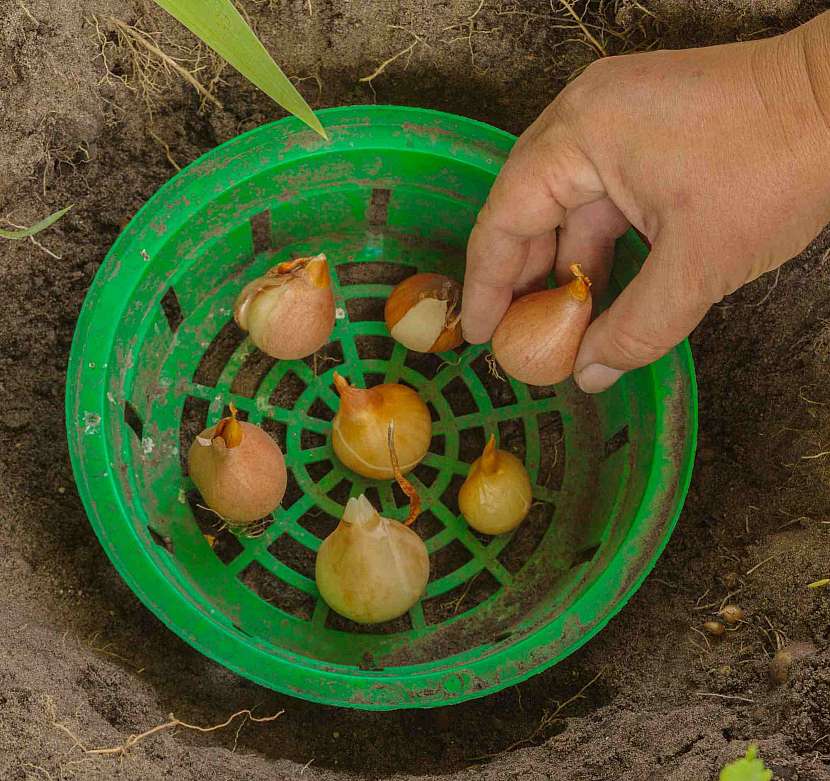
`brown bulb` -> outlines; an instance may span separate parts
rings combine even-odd
[[[815,645],[810,642],[798,641],[779,649],[774,656],[769,665],[769,676],[772,682],[778,685],[785,683],[788,679],[793,662],[814,654],[817,650]]]
[[[575,278],[563,287],[531,293],[513,301],[492,336],[493,353],[498,362],[511,377],[528,384],[540,386],[556,384],[566,379],[573,373],[574,365],[583,336],[589,324],[592,310],[591,283],[578,264],[572,264],[570,269]]]
[[[328,342],[335,322],[335,306],[326,256],[321,254],[278,264],[263,276],[246,285],[236,300],[234,314],[237,324],[250,335],[251,340],[260,350],[273,357],[286,360],[303,358],[316,352]]]
[[[232,525],[246,526],[268,515],[280,504],[286,489],[287,477],[284,459],[280,448],[268,434],[258,426],[236,419],[236,408],[231,406],[232,416],[223,419],[216,425],[201,432],[192,444],[188,454],[188,468],[190,476],[208,507]]]
[[[425,353],[445,352],[462,344],[460,305],[461,301],[461,284],[441,274],[421,273],[405,279],[395,287],[386,302],[384,311],[386,324],[392,337],[408,349]]]

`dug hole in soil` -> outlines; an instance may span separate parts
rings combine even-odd
[[[64,433],[65,373],[73,328],[92,277],[121,228],[154,191],[184,164],[239,133],[282,116],[279,110],[151,3],[138,0],[5,0],[0,9],[0,214],[6,223],[28,224],[71,202],[76,208],[36,241],[0,242],[3,301],[0,332],[0,779],[252,779],[438,778],[705,781],[754,742],[778,779],[830,780],[830,591],[805,586],[830,574],[830,390],[830,232],[825,231],[801,257],[716,305],[691,339],[699,373],[701,436],[693,485],[677,529],[652,575],[617,618],[589,644],[550,671],[495,696],[444,709],[375,714],[317,706],[260,688],[207,660],[159,623],[123,584],[93,535],[75,490]],[[564,4],[510,0],[402,0],[398,3],[321,0],[240,0],[239,6],[313,107],[378,102],[451,110],[520,133],[569,79],[597,55]],[[776,34],[818,14],[827,4],[792,0],[747,1],[609,0],[572,5],[613,53],[662,46],[679,48]],[[168,728],[139,742],[127,755],[86,753],[83,748],[112,747],[174,716],[191,724],[212,725],[247,707],[279,719],[203,733]],[[716,641],[695,631],[730,592],[746,613],[746,622]],[[767,670],[777,642],[809,641],[816,650],[793,665],[786,683],[772,687]],[[201,94],[135,38],[143,35],[204,85]]]

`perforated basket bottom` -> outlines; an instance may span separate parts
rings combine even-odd
[[[639,586],[670,536],[688,486],[695,444],[696,404],[692,358],[685,344],[645,369],[629,373],[607,393],[587,398],[567,382],[544,394],[490,375],[485,348],[473,347],[440,356],[411,355],[391,341],[380,319],[384,300],[395,282],[416,270],[444,272],[460,280],[469,233],[515,138],[487,125],[438,112],[400,107],[360,106],[322,111],[330,137],[326,142],[292,118],[259,128],[221,145],[169,181],[137,214],[116,241],[94,280],[79,318],[68,369],[66,418],[69,450],[80,495],[101,544],[128,586],[169,628],[210,658],[254,682],[312,701],[364,709],[439,706],[499,691],[561,660],[601,629]],[[364,490],[389,517],[401,518],[406,509],[393,485],[360,480],[337,464],[329,447],[330,422],[338,403],[330,381],[335,367],[358,385],[393,379],[414,385],[433,409],[434,429],[430,453],[414,475],[428,510],[416,524],[431,553],[432,577],[423,600],[399,622],[359,628],[332,614],[318,597],[312,575],[315,551],[337,522],[347,497]],[[183,457],[199,429],[221,417],[230,401],[283,444],[292,476],[285,503],[256,540],[218,532],[185,473]],[[256,352],[230,322],[234,300],[243,285],[277,262],[324,251],[333,263],[339,318],[329,347],[309,361],[277,363]],[[512,536],[490,539],[473,534],[456,511],[457,488],[490,433],[525,460],[534,483],[534,504],[530,516]],[[608,300],[635,276],[647,249],[631,231],[617,243]]]
[[[394,251],[394,240],[386,237],[383,259],[365,233],[313,243],[329,255],[338,310],[331,344],[305,361],[275,361],[257,350],[231,320],[231,308],[238,289],[289,253],[261,253],[250,267],[206,294],[202,304],[183,321],[173,286],[165,297],[164,308],[175,337],[160,373],[159,390],[145,421],[132,423],[143,444],[143,494],[155,542],[168,548],[178,573],[196,586],[234,627],[275,652],[287,650],[323,661],[371,669],[429,662],[525,632],[564,606],[599,544],[602,530],[578,509],[594,492],[597,466],[604,457],[628,443],[625,430],[603,443],[593,403],[566,383],[556,389],[534,389],[501,377],[485,346],[467,346],[439,356],[410,353],[390,337],[382,319],[384,302],[394,284],[420,269],[460,275],[463,258],[410,242]],[[337,523],[347,498],[363,493],[391,519],[406,516],[406,497],[391,483],[364,479],[339,464],[330,447],[330,423],[339,404],[331,382],[335,368],[360,387],[395,381],[413,386],[427,403],[433,419],[433,437],[428,455],[411,475],[426,508],[414,527],[427,543],[432,573],[424,598],[405,616],[387,624],[360,627],[330,611],[319,596],[314,581],[315,551]],[[225,414],[233,401],[243,418],[263,426],[283,447],[290,473],[286,497],[262,535],[251,539],[216,530],[217,517],[204,507],[186,473],[186,453],[196,433]],[[458,511],[457,490],[490,434],[526,464],[533,484],[534,503],[527,519],[515,533],[492,538],[471,531]],[[169,491],[152,491],[161,480],[181,483],[176,503],[152,505]]]

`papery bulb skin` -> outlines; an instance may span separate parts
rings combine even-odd
[[[463,341],[460,316],[461,294],[461,284],[441,274],[421,273],[405,279],[395,287],[386,302],[384,313],[386,323],[392,337],[408,349],[418,352],[429,353],[443,352],[459,346]]]
[[[248,525],[270,514],[280,503],[286,490],[287,476],[283,454],[274,440],[258,426],[231,418],[225,418],[220,423],[201,432],[191,445],[188,455],[188,470],[191,478],[201,494],[205,504],[231,525],[240,526]]]
[[[512,454],[495,448],[495,439],[492,435],[482,454],[472,465],[469,473],[459,492],[459,509],[471,527],[484,534],[493,535],[503,534],[513,530],[525,519],[532,502],[532,488],[529,476],[522,462]]]
[[[364,495],[348,500],[343,517],[337,527],[323,542],[317,554],[315,573],[318,589],[325,602],[340,615],[360,624],[374,624],[392,620],[406,613],[423,596],[429,577],[429,559],[425,544],[413,530],[396,521],[381,517]]]
[[[335,323],[335,305],[326,256],[321,254],[313,257],[302,258],[275,266],[265,275],[247,284],[236,300],[234,316],[238,326],[248,332],[253,343],[262,351],[275,358],[289,360],[304,358],[320,349],[329,341]]]
[[[543,386],[559,383],[571,376],[582,339],[590,321],[592,309],[590,281],[575,263],[570,267],[575,278],[563,287],[531,293],[513,301],[492,336],[493,355],[509,376],[530,385]]]
[[[394,420],[394,443],[402,475],[410,471],[426,456],[431,440],[432,421],[427,406],[413,389],[399,384],[384,384],[367,389],[355,388],[335,371],[334,381],[341,400],[340,407],[332,423],[332,446],[339,460],[350,469],[363,476],[374,479],[392,479],[394,475],[388,443],[389,423]]]

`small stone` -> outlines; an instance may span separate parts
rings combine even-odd
[[[785,649],[780,649],[775,654],[769,665],[769,676],[771,681],[776,685],[780,685],[786,682],[793,659],[791,654]]]
[[[744,620],[745,613],[739,606],[732,604],[728,604],[721,609],[718,614],[727,624],[734,625]]]
[[[18,431],[26,428],[32,423],[32,416],[30,411],[24,408],[14,409],[4,409],[0,415],[0,428],[10,431]]]
[[[769,676],[771,681],[776,685],[780,685],[786,682],[789,676],[790,669],[794,661],[813,654],[818,649],[810,642],[794,642],[778,650],[771,661],[769,667]]]

